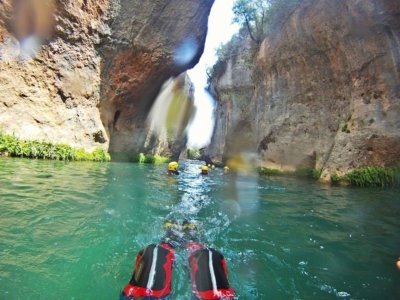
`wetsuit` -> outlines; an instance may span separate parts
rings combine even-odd
[[[189,259],[190,271],[191,275],[192,291],[197,299],[206,300],[213,300],[224,299],[229,300],[234,299],[234,290],[231,288],[227,278],[228,274],[225,260],[222,254],[216,250],[211,248],[202,248],[196,245],[192,249]]]
[[[122,292],[119,300],[145,299],[148,300],[158,299],[169,300],[171,291],[172,265],[175,257],[173,249],[167,243],[162,243],[159,245],[151,244],[139,252],[137,256],[134,271],[131,279]]]
[[[167,173],[167,175],[178,175],[181,173],[178,171],[173,171],[169,170]]]

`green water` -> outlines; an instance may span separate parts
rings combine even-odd
[[[166,217],[197,219],[200,225],[199,235],[203,241],[223,252],[227,260],[230,280],[240,299],[400,299],[400,273],[395,267],[395,261],[400,254],[400,203],[399,190],[357,189],[324,186],[313,182],[290,179],[263,179],[256,176],[226,176],[216,169],[207,177],[199,176],[198,162],[181,163],[182,173],[177,177],[165,177],[165,165],[157,166],[115,163],[108,164],[51,162],[46,161],[0,158],[0,299],[117,299],[119,292],[130,278],[136,252],[147,244],[159,241],[163,235],[162,224]],[[186,254],[183,250],[178,250],[173,279],[173,299],[191,299]]]

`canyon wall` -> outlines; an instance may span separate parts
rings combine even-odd
[[[375,1],[371,0],[359,1],[304,0],[281,26],[270,32],[257,49],[250,65],[242,59],[246,54],[238,50],[213,77],[212,89],[219,100],[214,138],[208,150],[210,157],[220,161],[242,153],[255,152],[260,166],[283,170],[294,170],[300,167],[311,167],[322,171],[321,181],[329,181],[332,174],[343,175],[352,170],[367,166],[390,166],[400,163],[400,2],[393,0]],[[241,38],[241,48],[250,43],[249,39]],[[229,141],[239,147],[233,148],[224,144]]]
[[[108,139],[97,107],[100,95],[100,57],[95,48],[103,36],[110,32],[105,22],[112,16],[107,14],[111,4],[109,0],[91,1],[65,1],[55,2],[46,0],[42,1],[7,1],[0,2],[0,127],[5,132],[23,139],[43,140],[58,143],[63,143],[91,150],[96,147],[107,148]],[[43,23],[43,18],[48,20]]]
[[[112,35],[106,40],[101,48],[104,64],[102,75],[102,82],[100,108],[102,120],[110,137],[110,151],[115,152],[148,152],[157,147],[151,143],[145,143],[147,134],[146,125],[146,118],[157,95],[162,85],[168,78],[176,76],[185,70],[194,66],[198,61],[203,51],[207,30],[208,15],[214,0],[199,1],[195,0],[180,0],[136,1],[120,0],[119,16],[111,24]]]
[[[160,153],[169,154],[174,147],[174,140],[163,141],[154,137],[154,143],[145,142],[148,137],[147,115],[163,83],[170,77],[175,77],[196,64],[203,50],[207,29],[208,15],[214,0],[197,1],[193,0],[132,1],[124,0],[13,0],[0,1],[0,129],[6,133],[25,139],[45,140],[56,143],[64,143],[89,150],[98,147],[112,151],[132,154],[157,148]],[[176,143],[182,144],[182,135]],[[161,148],[157,141],[166,146]]]

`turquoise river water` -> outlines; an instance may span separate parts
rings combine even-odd
[[[207,178],[199,175],[199,161],[181,162],[181,174],[176,177],[165,176],[165,166],[116,163],[71,163],[35,160],[0,158],[0,299],[118,299],[119,292],[130,279],[136,253],[147,244],[158,242],[164,234],[163,225],[165,218],[194,219],[199,223],[199,235],[202,241],[222,252],[227,260],[230,281],[240,299],[400,299],[400,273],[394,265],[400,254],[400,196],[398,189],[362,189],[325,186],[311,181],[282,178],[260,178],[254,175],[223,175],[222,170],[213,170]],[[186,251],[178,249],[173,277],[173,299],[190,299],[190,289]]]

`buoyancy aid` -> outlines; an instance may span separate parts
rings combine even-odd
[[[192,246],[193,251],[189,257],[190,272],[191,274],[192,291],[197,298],[203,300],[217,300],[224,299],[229,300],[234,299],[234,291],[230,286],[228,279],[228,273],[225,259],[221,253],[214,249],[210,248],[194,249],[197,248]]]
[[[166,243],[162,243],[158,245],[152,244],[143,249],[137,255],[134,270],[131,279],[122,292],[120,299],[170,299],[171,288],[172,268],[173,262],[175,258],[174,250]]]

